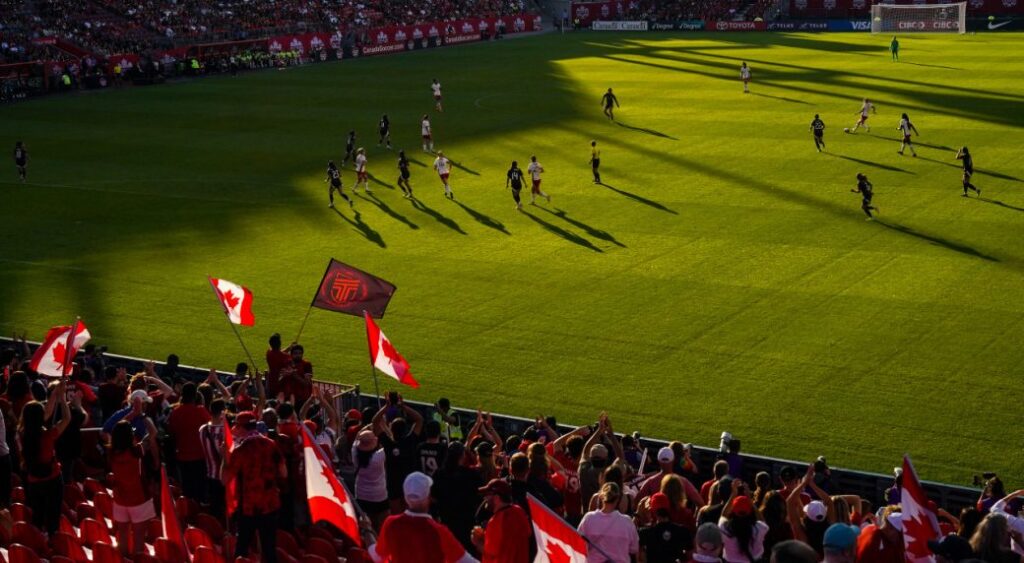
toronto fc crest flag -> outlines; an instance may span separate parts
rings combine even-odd
[[[365,310],[372,318],[382,318],[396,287],[391,283],[332,258],[313,299],[311,306],[332,311],[358,316],[363,316]]]

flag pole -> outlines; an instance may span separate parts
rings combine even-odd
[[[80,317],[76,316],[75,320],[71,325],[68,337],[66,342],[64,356],[62,362],[61,376],[64,378],[68,376],[68,368],[73,362],[74,358],[69,358],[69,356],[74,344],[76,330],[80,322]]]
[[[312,303],[308,308],[300,327],[298,333],[295,338],[293,342],[299,342],[299,339],[305,327],[313,307]]]
[[[253,368],[254,372],[257,370],[257,366],[249,350],[241,337],[237,328],[230,318],[228,309],[225,306],[221,299],[217,290],[212,281],[211,277],[207,276],[212,291],[217,301],[221,306],[225,314],[226,319],[244,351],[249,361]]]

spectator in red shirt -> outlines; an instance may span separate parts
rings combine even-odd
[[[113,519],[116,524],[117,541],[120,552],[126,556],[146,551],[145,536],[148,521],[156,517],[153,501],[143,475],[150,473],[143,465],[145,457],[143,446],[135,437],[131,422],[123,419],[114,426],[108,457],[109,466],[113,475]],[[156,429],[152,422],[146,419],[154,444]]]
[[[699,491],[701,496],[705,503],[710,502],[710,492],[713,485],[728,474],[728,463],[723,460],[718,460],[713,467],[713,477],[702,484]]]
[[[291,360],[289,350],[281,351],[281,335],[275,332],[269,339],[269,348],[266,353],[266,361],[268,366],[267,379],[267,392],[271,397],[276,396],[279,391],[280,379],[281,370],[286,367]]]
[[[885,508],[881,524],[877,525],[873,524],[863,528],[857,542],[857,563],[904,563],[905,558],[902,529],[902,519],[897,507],[890,506]]]
[[[19,433],[22,460],[27,477],[26,486],[26,504],[32,510],[33,524],[38,528],[50,534],[55,533],[58,529],[63,496],[63,482],[60,465],[56,457],[55,443],[71,422],[70,409],[65,397],[66,385],[62,380],[54,389],[49,398],[50,403],[60,409],[60,420],[50,427],[45,426],[46,409],[43,403],[36,401],[27,402],[22,411]]]
[[[660,468],[660,471],[646,480],[641,487],[638,496],[638,500],[642,500],[660,491],[663,478],[668,475],[674,475],[675,459],[675,453],[668,447],[664,447],[659,450],[657,457]],[[706,504],[700,493],[689,480],[683,479],[683,484],[686,498],[697,508],[703,507]]]
[[[238,536],[234,557],[246,557],[258,532],[263,562],[276,563],[276,540],[281,484],[286,481],[288,475],[284,460],[276,443],[258,433],[255,417],[250,417],[244,422],[239,439],[222,471],[222,481],[228,490],[236,480]]]
[[[167,424],[169,433],[174,440],[177,463],[183,495],[199,502],[205,502],[206,480],[206,463],[199,431],[202,426],[210,422],[211,417],[206,407],[201,404],[196,385],[189,381],[182,388],[180,400],[169,416]]]
[[[294,405],[301,405],[308,399],[312,392],[313,365],[304,359],[304,349],[302,345],[295,344],[290,347],[290,361],[280,370],[279,391],[284,393],[286,399]]]
[[[485,506],[492,514],[484,528],[476,527],[473,533],[473,542],[481,554],[481,562],[486,563],[526,563],[530,562],[529,545],[532,534],[532,528],[526,513],[521,507],[512,503],[512,487],[506,480],[494,479],[478,490],[484,499]]]
[[[566,519],[571,525],[577,526],[583,515],[582,497],[578,469],[585,444],[585,438],[590,432],[589,426],[582,426],[560,437],[550,444],[550,450],[553,458],[560,463],[565,473],[564,502]]]
[[[420,472],[412,472],[405,480],[403,484],[404,499],[408,507],[403,513],[389,516],[381,528],[379,540],[367,549],[374,563],[473,563],[477,560],[470,556],[448,528],[432,519],[429,512],[432,482],[431,478]]]

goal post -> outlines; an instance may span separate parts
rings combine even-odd
[[[966,14],[967,2],[943,4],[872,4],[872,16],[871,29],[872,33],[908,33],[933,32],[958,33],[962,34],[966,32]]]

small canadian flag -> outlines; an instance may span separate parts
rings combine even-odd
[[[419,385],[410,372],[410,367],[407,361],[400,355],[374,321],[368,312],[364,311],[364,316],[366,324],[371,364],[380,371],[404,384],[415,388]]]
[[[583,537],[576,530],[534,497],[528,493],[527,497],[537,546],[537,553],[534,563],[587,563],[587,544]]]
[[[87,328],[79,319],[71,326],[59,326],[51,328],[48,332],[43,342],[36,350],[30,362],[30,368],[37,373],[54,377],[67,375],[70,371],[71,364],[78,351],[91,337]]]
[[[252,311],[252,303],[253,297],[251,291],[247,288],[224,279],[208,278],[210,283],[222,305],[228,318],[232,323],[244,326],[253,326],[255,321]]]

